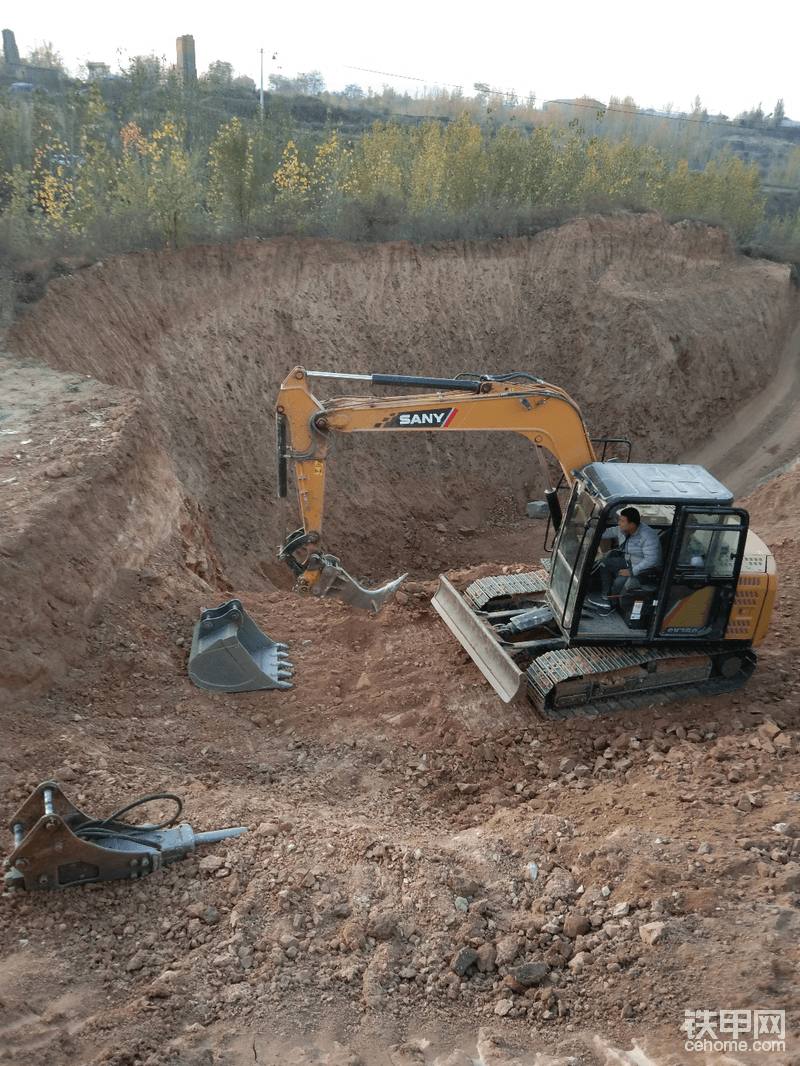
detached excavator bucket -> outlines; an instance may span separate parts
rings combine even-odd
[[[194,630],[188,669],[191,680],[200,688],[221,692],[230,692],[269,689],[291,689],[292,664],[287,660],[288,645],[275,642],[265,635],[252,620],[238,599],[234,599],[218,607],[204,611]]]
[[[501,698],[508,704],[519,698],[524,692],[525,676],[493,635],[491,629],[476,616],[444,575],[440,575],[438,588],[431,601],[436,610]]]

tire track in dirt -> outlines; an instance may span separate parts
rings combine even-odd
[[[690,451],[681,461],[697,463],[708,469],[739,498],[790,468],[800,455],[800,324],[791,333],[782,352],[778,369],[772,381],[748,403],[737,411],[730,422],[726,422],[708,444],[699,451]]]

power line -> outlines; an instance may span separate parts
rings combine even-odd
[[[543,105],[560,105],[591,110],[605,117],[611,111],[611,116],[622,115],[644,119],[654,119],[681,122],[693,122],[704,125],[711,125],[718,116],[709,114],[705,108],[699,116],[688,112],[664,112],[652,108],[624,107],[616,105],[580,100],[553,99],[543,101]],[[402,75],[349,65],[344,68],[388,77],[418,82],[431,86],[430,80],[414,76]],[[536,108],[521,101],[515,90],[505,91],[492,87],[488,89],[489,95],[505,97],[514,100],[514,106],[529,107],[533,110],[543,111],[543,107]],[[464,90],[462,85],[437,81],[432,83],[434,87]],[[723,120],[724,124],[733,125],[733,121],[726,116]],[[342,94],[328,90],[329,95],[337,96]]]
[[[695,117],[693,113],[683,112],[676,113],[659,111],[651,108],[645,109],[607,105],[576,99],[571,101],[565,100],[542,101],[543,103],[562,104],[576,108],[606,112],[611,111],[615,114],[644,118],[656,118],[665,120],[709,124],[715,116],[711,115],[704,109],[706,117],[699,116]],[[429,79],[387,72],[351,65],[344,65],[345,69],[350,69],[396,79],[412,81],[443,88],[454,89],[464,92],[464,86],[438,81],[431,83]],[[519,105],[519,97],[515,90],[504,90],[489,88],[490,95],[513,99]]]

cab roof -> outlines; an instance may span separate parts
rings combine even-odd
[[[595,462],[587,465],[575,473],[591,491],[610,504],[643,502],[685,504],[711,504],[729,508],[733,502],[733,495],[728,489],[700,465]]]

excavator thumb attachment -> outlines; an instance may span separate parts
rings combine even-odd
[[[301,594],[311,593],[315,597],[337,599],[349,605],[377,614],[386,601],[393,595],[408,575],[404,574],[400,577],[377,589],[372,590],[364,588],[345,570],[339,564],[338,559],[331,555],[321,555],[320,559],[323,563],[320,569],[308,571],[298,582],[296,589]],[[307,581],[307,574],[313,574],[314,581]]]
[[[275,642],[265,635],[252,620],[238,599],[234,599],[218,607],[204,611],[194,630],[188,669],[191,680],[200,688],[220,692],[229,692],[268,689],[291,689],[292,664],[287,660],[288,645]]]
[[[500,697],[508,704],[524,694],[525,674],[516,665],[493,634],[492,630],[475,615],[445,576],[440,575],[438,588],[431,601],[435,609],[468,653]]]

